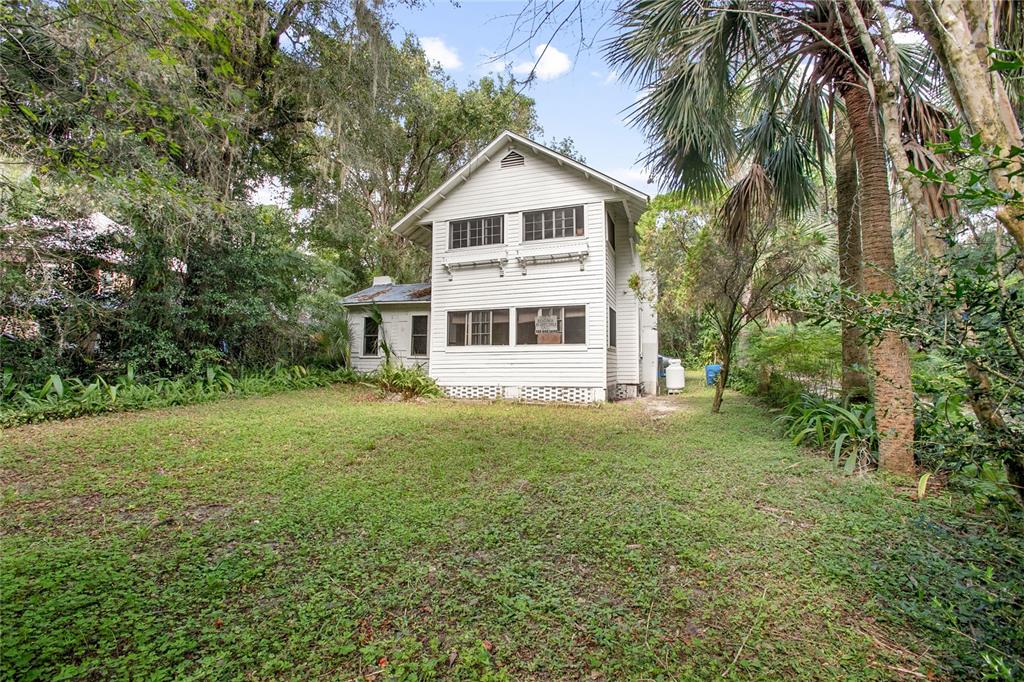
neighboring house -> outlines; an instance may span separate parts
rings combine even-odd
[[[588,402],[630,397],[655,391],[658,353],[656,317],[652,302],[638,297],[635,286],[649,294],[654,286],[652,276],[642,268],[636,248],[635,223],[647,205],[648,196],[597,171],[507,130],[391,228],[432,251],[431,284],[395,285],[385,278],[343,300],[351,312],[353,367],[371,370],[383,360],[382,337],[403,364],[422,364],[450,397]],[[384,324],[381,330],[374,321],[373,302]]]

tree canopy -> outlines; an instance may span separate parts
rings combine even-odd
[[[391,235],[387,227],[503,129],[539,135],[533,101],[500,78],[484,78],[462,89],[427,61],[415,37],[393,40],[387,5],[309,0],[259,1],[243,7],[228,1],[141,3],[124,0],[85,0],[55,3],[32,0],[1,8],[0,195],[5,287],[0,314],[8,327],[31,319],[36,341],[16,344],[28,373],[57,368],[86,373],[129,362],[160,372],[183,372],[198,349],[215,348],[235,362],[270,363],[310,352],[316,341],[308,320],[331,317],[338,297],[382,273],[415,281],[425,277],[428,254]],[[74,225],[90,241],[99,223],[117,226],[100,240],[118,256],[101,261],[70,246],[66,233]],[[258,205],[258,197],[272,190],[278,194],[269,205]]]

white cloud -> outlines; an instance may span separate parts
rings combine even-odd
[[[604,79],[604,85],[610,84],[618,80],[619,74],[618,70],[611,70]]]
[[[514,74],[527,75],[534,71],[538,79],[546,81],[554,79],[567,73],[572,68],[572,61],[570,57],[553,46],[541,44],[535,47],[533,51],[533,59],[516,64],[513,68]]]
[[[459,69],[462,65],[462,61],[455,49],[447,45],[441,37],[420,37],[420,43],[428,61],[438,64],[447,71]]]

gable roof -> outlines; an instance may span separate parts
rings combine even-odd
[[[449,192],[484,163],[490,162],[493,156],[506,145],[514,144],[526,148],[534,153],[548,157],[562,166],[567,166],[583,174],[587,179],[609,185],[616,191],[637,202],[646,205],[649,199],[647,195],[603,173],[534,141],[510,131],[505,130],[467,163],[392,226],[392,231],[421,244],[429,244],[429,234],[419,226],[418,219],[446,197]]]
[[[412,284],[387,284],[372,286],[354,293],[342,299],[342,305],[362,305],[390,303],[429,303],[431,298],[431,283],[414,283]]]

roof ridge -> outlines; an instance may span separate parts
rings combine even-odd
[[[461,179],[465,179],[476,170],[482,159],[490,161],[488,154],[492,154],[503,142],[509,141],[527,145],[558,160],[559,164],[565,163],[586,175],[588,180],[597,180],[611,185],[615,191],[630,195],[646,204],[650,198],[647,194],[594,168],[569,157],[527,137],[506,129],[451,175],[439,186],[418,203],[399,220],[392,225],[391,230],[408,238],[416,231],[415,223],[420,214],[432,207],[438,197],[443,199],[452,186]],[[413,230],[407,229],[413,224]]]

